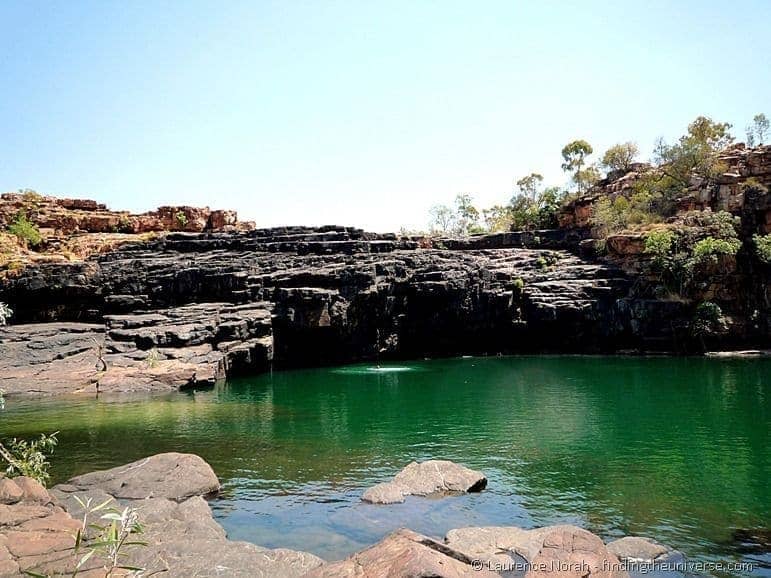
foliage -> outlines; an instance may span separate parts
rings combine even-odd
[[[117,226],[117,232],[124,233],[133,233],[134,231],[131,221],[127,215],[121,215],[119,222]],[[179,213],[177,215],[177,219],[180,214],[184,217],[184,213]],[[185,217],[185,223],[188,221]]]
[[[29,247],[36,247],[43,241],[37,226],[29,220],[25,212],[20,211],[8,228],[9,233],[14,235],[24,244]]]
[[[430,229],[433,234],[466,235],[483,231],[479,223],[480,213],[473,204],[471,195],[464,193],[459,193],[455,199],[455,208],[444,205],[436,205],[430,209]]]
[[[182,211],[178,211],[175,215],[175,219],[178,225],[178,226],[183,227],[188,223],[188,219],[184,212]]]
[[[771,123],[765,114],[761,113],[753,116],[753,122],[746,127],[746,135],[747,145],[750,147],[765,144]]]
[[[575,140],[564,146],[561,152],[564,161],[561,166],[564,171],[573,173],[572,178],[579,192],[584,192],[596,182],[600,177],[599,171],[594,166],[589,166],[585,168],[587,157],[592,154],[593,149],[587,141],[583,140]]]
[[[669,145],[660,139],[656,146],[655,158],[665,178],[665,191],[671,191],[688,187],[693,176],[708,180],[721,172],[726,168],[717,160],[717,154],[733,142],[734,138],[730,133],[731,125],[727,123],[717,123],[706,117],[700,116],[688,126],[687,133],[680,138],[676,144]]]
[[[23,202],[30,205],[36,206],[40,204],[44,199],[43,195],[32,189],[19,189],[19,194],[21,194]]]
[[[540,186],[543,181],[543,175],[536,173],[532,173],[516,181],[516,184],[520,191],[521,195],[529,197],[534,202],[537,198]]]
[[[39,439],[30,441],[13,438],[4,444],[0,443],[0,456],[7,464],[5,472],[9,477],[24,476],[30,477],[45,485],[50,478],[48,471],[49,467],[48,457],[53,453],[58,442],[57,437],[58,431],[50,435],[41,434]]]
[[[511,230],[513,218],[511,206],[495,205],[488,209],[484,209],[482,212],[483,220],[488,231],[493,232],[501,232]]]
[[[13,311],[6,303],[0,302],[0,326],[6,325],[8,319],[13,315]]]
[[[652,256],[653,260],[660,266],[664,264],[667,258],[671,253],[676,241],[676,235],[670,230],[664,229],[662,230],[655,230],[648,233],[645,239],[644,249],[644,253]]]
[[[632,164],[635,160],[639,153],[638,146],[633,142],[627,142],[614,145],[607,150],[602,157],[601,164],[607,171],[619,171],[628,172]]]
[[[604,237],[611,233],[622,230],[633,224],[646,224],[660,222],[660,218],[652,209],[651,195],[645,192],[635,192],[629,198],[619,195],[614,198],[608,196],[602,197],[595,203],[592,219],[593,233],[599,237]]]
[[[771,234],[762,235],[756,234],[753,236],[753,240],[757,257],[764,263],[771,264]]]
[[[83,519],[75,537],[74,549],[76,556],[85,551],[76,565],[72,576],[77,576],[89,560],[95,556],[101,556],[104,562],[102,569],[106,578],[114,575],[116,571],[128,571],[118,573],[123,576],[143,576],[146,569],[125,564],[121,561],[126,555],[126,548],[133,545],[146,546],[148,543],[133,540],[133,536],[143,533],[143,528],[139,521],[138,511],[131,506],[120,510],[110,506],[115,499],[111,497],[95,506],[91,497],[82,500],[77,494],[74,498],[83,510]],[[100,522],[91,522],[94,515],[99,515]],[[43,575],[31,574],[38,577]]]
[[[717,262],[719,256],[724,255],[736,255],[742,243],[737,239],[717,239],[713,237],[706,237],[695,244],[692,251],[693,257],[697,263],[712,262]]]
[[[706,301],[699,304],[694,313],[690,328],[692,334],[697,337],[702,338],[708,336],[724,334],[727,329],[726,323],[720,306],[710,301]]]

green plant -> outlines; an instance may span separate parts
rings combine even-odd
[[[632,164],[640,152],[636,144],[632,142],[625,142],[610,147],[604,154],[601,161],[601,165],[608,171],[617,171],[628,172]]]
[[[125,549],[130,546],[147,546],[146,542],[133,540],[131,536],[143,533],[143,528],[139,521],[138,511],[131,507],[126,507],[120,510],[110,506],[114,499],[112,498],[92,507],[92,498],[81,499],[78,495],[74,497],[84,511],[81,526],[76,535],[74,549],[77,554],[84,549],[88,550],[79,560],[75,570],[75,576],[88,560],[99,554],[106,562],[103,567],[106,577],[112,576],[116,570],[125,570],[130,572],[134,575],[141,575],[146,569],[124,564],[120,561],[126,556]],[[108,523],[91,523],[91,517],[95,514],[99,514],[99,519]],[[94,536],[90,535],[95,532]]]
[[[675,245],[676,236],[671,230],[656,230],[650,232],[645,238],[644,253],[652,256],[653,261],[660,270],[665,267]]]
[[[753,237],[753,241],[755,245],[755,251],[758,258],[764,263],[771,264],[771,234],[762,235],[756,234]]]
[[[29,247],[36,247],[43,241],[37,226],[29,220],[24,211],[20,211],[8,228],[9,233],[13,234],[23,243]]]
[[[179,227],[185,227],[188,222],[188,218],[187,217],[183,211],[178,211],[175,215],[175,219]]]
[[[53,453],[58,442],[57,438],[58,432],[49,435],[41,434],[39,439],[30,441],[21,440],[14,438],[0,445],[0,457],[8,464],[5,471],[8,477],[25,476],[30,477],[45,485],[50,478],[48,471],[50,465],[47,458]]]
[[[0,302],[0,326],[6,325],[8,319],[13,315],[13,311],[6,303]]]
[[[717,262],[719,256],[724,255],[728,255],[735,256],[741,246],[741,242],[737,239],[717,239],[713,237],[706,237],[695,244],[692,252],[694,260],[698,263],[703,263],[708,261]]]
[[[513,280],[512,285],[513,289],[518,293],[521,293],[524,288],[525,284],[523,279],[519,277]]]
[[[720,306],[710,301],[706,301],[701,303],[697,306],[692,319],[690,327],[692,335],[703,340],[704,337],[723,334],[727,329],[727,324]]]
[[[5,395],[6,393],[4,389],[0,388],[0,410],[4,409],[5,407]]]

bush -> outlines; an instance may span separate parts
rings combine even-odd
[[[728,255],[735,256],[741,246],[741,242],[737,239],[717,239],[713,237],[706,237],[695,244],[692,252],[694,260],[698,263],[702,263],[708,261],[717,262],[719,256],[724,255]]]
[[[771,234],[761,235],[757,234],[752,237],[755,245],[755,252],[760,261],[767,264],[771,264]]]
[[[663,263],[671,253],[675,244],[676,236],[671,230],[656,230],[650,232],[645,238],[644,253],[651,255],[656,262]]]
[[[184,212],[180,211],[178,211],[175,215],[175,219],[180,227],[184,227],[188,222],[188,219]]]
[[[52,454],[58,442],[57,437],[58,431],[50,435],[41,434],[39,439],[31,441],[12,439],[6,442],[6,446],[0,442],[0,456],[7,464],[5,472],[8,477],[26,476],[33,478],[45,486],[50,478],[48,471],[49,467],[48,457]]]
[[[710,301],[706,301],[699,304],[696,309],[691,324],[691,333],[695,336],[701,338],[725,333],[727,326],[720,306]]]
[[[14,220],[8,228],[9,233],[13,234],[23,243],[29,247],[36,247],[42,242],[42,238],[36,225],[29,220],[24,212],[20,211]]]

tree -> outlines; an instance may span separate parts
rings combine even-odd
[[[755,146],[755,144],[761,145],[765,143],[765,140],[771,126],[771,124],[765,114],[761,113],[753,116],[753,123],[747,126],[746,130],[747,136],[747,145],[751,147]]]
[[[526,196],[536,202],[538,195],[538,190],[543,180],[543,175],[536,173],[532,173],[516,181],[516,184],[521,194]]]
[[[473,200],[470,194],[464,193],[459,193],[455,199],[455,205],[454,209],[446,205],[435,205],[430,210],[430,229],[432,233],[440,233],[454,235],[467,235],[473,233],[480,232],[482,229],[479,224],[480,216],[479,212],[473,204]]]
[[[687,133],[680,138],[676,144],[669,145],[660,139],[656,146],[654,157],[661,172],[672,182],[664,184],[671,191],[677,189],[681,190],[690,184],[692,177],[698,177],[702,179],[710,179],[720,173],[724,168],[717,158],[717,154],[733,142],[734,138],[730,133],[731,125],[727,123],[717,123],[706,117],[700,116],[688,126]]]
[[[453,210],[446,205],[435,205],[429,209],[430,219],[429,227],[432,233],[451,233],[454,228],[455,216]]]
[[[474,207],[471,195],[467,193],[458,193],[455,200],[456,209],[457,233],[464,235],[479,231],[479,221],[480,215],[478,210]]]
[[[513,220],[512,215],[512,211],[510,206],[494,205],[488,209],[484,209],[482,212],[486,228],[491,232],[502,232],[511,230]]]
[[[589,143],[584,140],[576,140],[569,143],[562,149],[561,153],[564,161],[561,166],[564,171],[573,173],[572,180],[576,185],[579,192],[583,192],[598,180],[599,174],[596,168],[588,166],[585,170],[586,158],[593,153],[593,149]]]
[[[628,172],[639,153],[638,146],[633,142],[627,142],[614,145],[605,152],[601,161],[601,165],[609,171],[619,171]]]

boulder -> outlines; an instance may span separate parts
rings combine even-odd
[[[422,463],[414,462],[409,464],[395,476],[392,481],[379,484],[365,491],[362,496],[362,500],[373,503],[384,504],[403,502],[406,496],[411,495],[425,496],[438,494],[455,493],[478,492],[486,487],[487,479],[482,473],[452,462],[444,460],[430,460]]]
[[[521,559],[528,564],[527,577],[532,578],[557,575],[583,577],[624,578],[628,576],[617,557],[607,548],[599,537],[585,530],[569,525],[558,525],[529,530],[512,527],[471,527],[452,530],[447,534],[445,541],[448,547],[473,559],[485,561],[487,567],[505,568]]]
[[[378,543],[351,556],[343,561],[325,564],[306,574],[307,578],[337,578],[341,577],[374,578],[403,577],[428,577],[457,578],[470,576],[485,578],[499,575],[485,569],[472,566],[473,561],[464,555],[449,548],[445,545],[430,538],[406,529],[400,529],[386,537]]]
[[[23,498],[24,494],[23,490],[11,479],[7,478],[0,479],[0,504],[14,504],[18,502]]]
[[[218,479],[211,467],[200,457],[192,454],[172,453],[164,453],[152,456],[118,467],[77,476],[69,481],[66,488],[67,493],[75,493],[95,489],[99,489],[118,499],[142,500],[148,498],[164,498],[178,501],[193,496],[204,496],[216,494],[220,488]]]
[[[642,537],[627,536],[607,543],[607,549],[623,562],[628,561],[632,562],[653,563],[662,559],[670,557],[674,552],[671,548],[658,543],[651,539]]]

